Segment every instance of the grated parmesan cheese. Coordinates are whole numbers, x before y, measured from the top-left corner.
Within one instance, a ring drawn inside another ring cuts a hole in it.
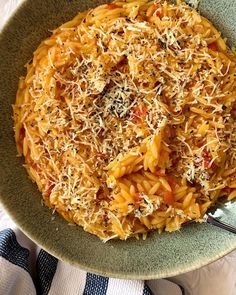
[[[170,155],[169,163],[161,163],[159,168],[177,181],[178,185],[185,181],[187,186],[195,190],[193,196],[196,200],[199,195],[199,207],[205,201],[212,201],[230,184],[223,177],[222,167],[229,170],[236,165],[236,112],[235,100],[236,90],[235,55],[227,48],[216,29],[189,6],[179,1],[175,4],[160,0],[154,2],[143,0],[132,2],[117,2],[99,7],[83,14],[79,14],[75,19],[55,30],[50,38],[42,43],[35,53],[32,63],[27,65],[27,76],[20,81],[14,112],[16,140],[19,152],[25,156],[26,165],[32,178],[36,181],[47,203],[66,218],[83,226],[85,230],[98,235],[105,241],[117,237],[124,239],[131,235],[135,235],[153,226],[148,224],[148,217],[160,210],[164,210],[173,217],[193,219],[180,209],[162,205],[163,197],[143,195],[138,208],[133,202],[123,204],[128,213],[119,215],[118,209],[111,210],[111,202],[120,192],[115,176],[108,177],[107,166],[114,161],[118,167],[122,159],[128,154],[132,157],[145,157],[142,153],[137,153],[136,148],[154,140],[155,136],[162,135],[160,163],[167,153]],[[196,9],[200,1],[188,0],[189,4]],[[133,174],[145,168],[141,163]],[[145,223],[140,231],[140,223],[143,219]],[[153,153],[158,154],[160,149],[153,149]],[[131,162],[126,168],[131,171]],[[126,184],[131,180],[123,179]],[[197,210],[191,209],[192,215]],[[166,187],[171,189],[167,182]]]

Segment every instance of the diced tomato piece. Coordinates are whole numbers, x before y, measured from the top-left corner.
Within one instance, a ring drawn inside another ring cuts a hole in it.
[[[165,204],[169,205],[173,205],[175,201],[174,196],[172,192],[166,191],[163,196],[164,199],[163,200]]]
[[[206,169],[216,169],[217,167],[217,166],[213,161],[212,163],[212,158],[210,157],[204,157],[203,160],[203,168]]]
[[[215,169],[219,167],[213,162],[212,161],[210,169],[214,170]]]
[[[139,193],[137,193],[134,198],[134,199],[136,203],[140,203],[141,202],[143,198],[141,194]]]
[[[154,15],[158,16],[160,18],[164,17],[163,16],[163,7],[160,5],[154,4],[155,8],[155,12]]]
[[[208,48],[214,51],[218,51],[218,47],[217,42],[211,42],[213,43],[208,44]]]
[[[226,188],[223,188],[223,190],[228,196],[232,191],[233,189],[228,187],[224,187]]]
[[[34,170],[38,173],[41,173],[42,170],[39,164],[32,162],[31,165]]]
[[[174,180],[169,176],[165,179],[167,179],[167,181],[169,184],[172,190],[174,190],[176,186],[176,184]]]
[[[211,167],[211,158],[207,157],[204,157],[203,162],[203,168],[206,169],[210,169]]]
[[[107,8],[110,10],[117,9],[115,8],[120,8],[120,6],[114,3],[109,3],[108,5],[107,3]]]
[[[217,168],[217,166],[213,161],[212,163],[212,158],[208,151],[204,150],[202,153],[203,160],[202,164],[204,169],[213,169]]]
[[[156,171],[154,174],[158,176],[165,176],[165,170],[163,169],[159,169],[161,170]]]
[[[50,196],[52,191],[55,186],[55,182],[54,184],[51,180],[49,183],[49,185],[46,191],[45,190],[45,194],[48,198]]]
[[[50,181],[50,185],[49,185],[48,189],[49,195],[55,186],[55,183],[54,183]]]
[[[25,128],[23,127],[20,128],[19,137],[20,141],[24,141],[23,140],[25,136]]]
[[[141,106],[135,106],[133,109],[132,117],[137,120],[137,119],[140,120],[145,117],[147,112],[147,108],[145,106],[139,105]]]

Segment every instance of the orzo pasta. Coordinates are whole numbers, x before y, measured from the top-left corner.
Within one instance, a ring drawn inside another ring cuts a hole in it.
[[[27,75],[20,79],[14,111],[15,137],[19,154],[25,156],[25,165],[31,178],[36,182],[46,204],[57,211],[68,221],[80,225],[87,231],[98,236],[104,241],[114,238],[126,239],[131,236],[146,235],[149,230],[177,231],[188,220],[201,220],[209,207],[221,196],[225,196],[230,200],[236,197],[236,102],[236,86],[235,53],[226,46],[225,41],[212,24],[195,10],[181,1],[169,1],[125,0],[103,5],[80,14],[54,31],[50,38],[42,42],[34,54],[32,61],[27,64]]]

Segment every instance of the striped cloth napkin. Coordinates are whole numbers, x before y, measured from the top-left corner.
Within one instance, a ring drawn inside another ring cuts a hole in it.
[[[7,215],[0,210],[0,294],[3,295],[44,295],[48,294],[53,295],[129,295],[183,295],[181,287],[167,280],[153,280],[148,286],[148,283],[140,280],[125,280],[109,278],[86,272],[76,267],[72,266],[57,259],[38,247],[30,240],[18,229]]]
[[[0,295],[44,295],[48,294],[53,295],[156,295],[236,295],[236,251],[235,251],[214,263],[200,269],[191,272],[167,279],[145,281],[137,280],[125,280],[109,278],[86,272],[76,267],[72,266],[57,259],[38,247],[20,231],[6,214],[2,211],[0,206]]]

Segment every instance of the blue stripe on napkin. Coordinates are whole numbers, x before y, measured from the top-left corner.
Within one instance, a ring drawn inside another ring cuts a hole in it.
[[[37,275],[35,284],[36,286],[37,294],[43,295],[47,295],[50,289],[52,281],[56,271],[58,262],[57,258],[54,257],[49,254],[43,250],[40,250],[37,260],[36,265],[36,271]]]
[[[152,295],[152,293],[150,289],[146,283],[144,283],[143,295]]]
[[[84,290],[83,295],[90,295],[94,294],[99,295],[105,295],[107,290],[109,278],[101,276],[96,275],[91,273],[87,273],[86,278],[86,282]]]
[[[5,229],[2,231],[0,231],[0,256],[4,258],[13,264],[18,266],[29,272],[29,266],[28,262],[29,254],[29,250],[20,246],[17,241],[16,236],[13,230],[9,229]]]

